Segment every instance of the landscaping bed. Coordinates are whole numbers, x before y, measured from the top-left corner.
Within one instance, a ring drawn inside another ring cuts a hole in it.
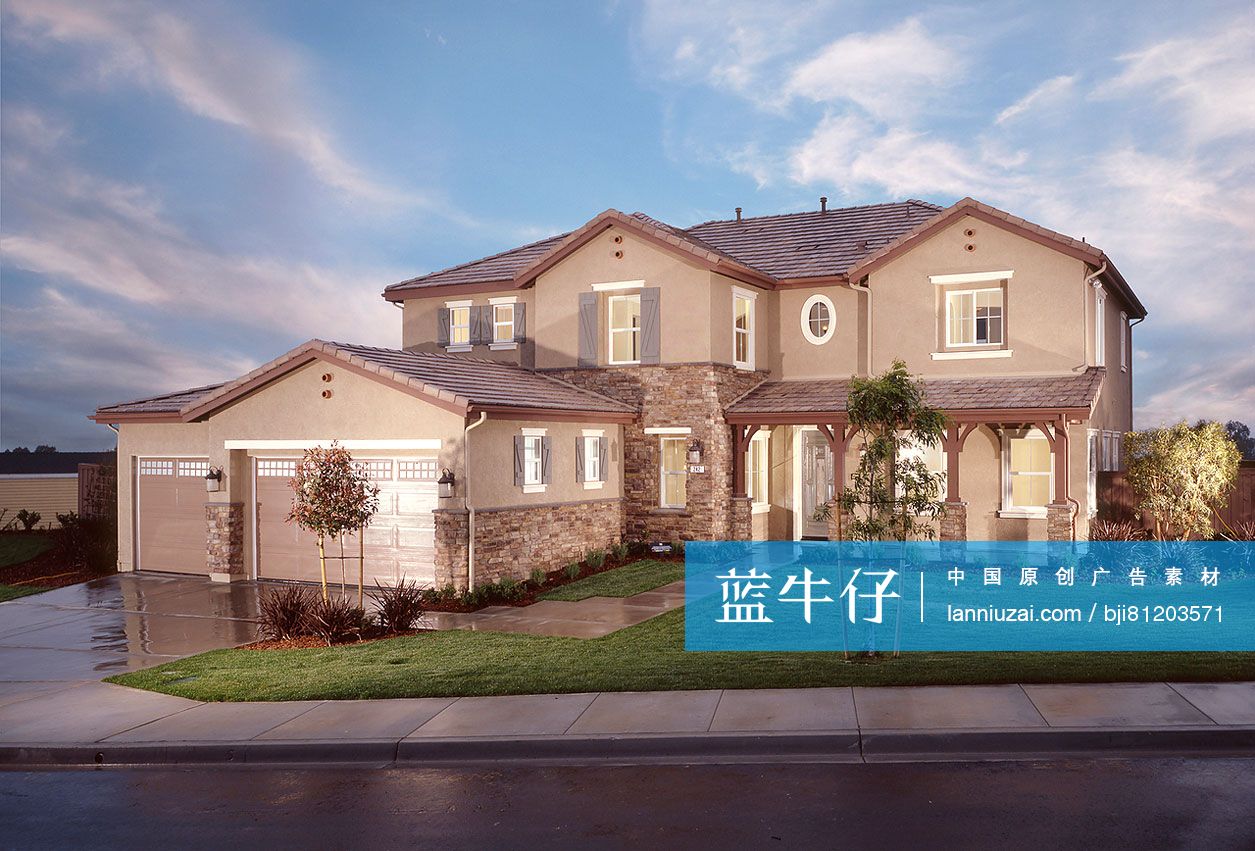
[[[87,581],[101,575],[94,570],[73,568],[58,543],[55,532],[32,531],[28,532],[7,532],[0,534],[0,602],[22,596]]]
[[[885,657],[844,661],[840,653],[779,653],[685,652],[683,648],[683,609],[679,609],[595,640],[457,630],[449,630],[329,648],[272,651],[222,650],[110,678],[110,682],[206,701],[252,701],[383,698],[690,689],[1094,682],[1229,681],[1255,679],[1255,653],[909,653],[897,659]]]

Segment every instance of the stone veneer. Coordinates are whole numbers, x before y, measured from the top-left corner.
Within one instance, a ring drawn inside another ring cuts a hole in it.
[[[1067,503],[1060,504],[1056,503],[1051,503],[1046,506],[1047,524],[1047,541],[1070,541],[1072,537],[1071,515],[1072,507]]]
[[[938,519],[939,531],[939,538],[943,541],[967,541],[967,502],[944,502],[943,510]]]
[[[622,541],[623,501],[616,498],[571,503],[476,510],[475,518],[476,555],[475,584],[480,585],[504,579],[526,579],[537,568],[549,571],[583,559],[589,550],[608,548]],[[464,589],[467,585],[467,550],[469,515],[464,509],[436,509],[436,527],[435,587],[453,586]]]
[[[698,363],[621,367],[545,370],[545,373],[637,407],[641,413],[635,422],[624,426],[623,475],[627,539],[640,541],[713,540],[732,538],[732,434],[723,414],[725,407],[768,377],[766,372],[741,370],[721,364]],[[687,482],[687,504],[684,510],[659,509],[660,436],[644,434],[649,427],[690,427],[688,438],[702,442],[705,473],[690,473]]]
[[[745,541],[753,540],[753,526],[752,497],[732,497],[732,511],[730,525],[730,540]]]
[[[207,537],[207,566],[211,581],[228,582],[244,578],[244,504],[240,502],[228,503],[206,503]]]

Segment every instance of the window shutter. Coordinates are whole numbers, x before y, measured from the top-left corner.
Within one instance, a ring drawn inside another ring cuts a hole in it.
[[[599,458],[599,462],[598,466],[599,474],[599,481],[603,482],[607,481],[607,468],[608,442],[604,436],[598,440]]]
[[[526,340],[525,305],[517,302],[514,306],[514,340],[518,343],[522,343]]]
[[[598,299],[597,292],[579,293],[578,308],[579,315],[578,320],[579,327],[578,348],[578,366],[583,367],[597,366]]]
[[[521,436],[514,436],[514,485],[520,487],[524,484],[524,438]]]
[[[442,347],[448,347],[450,339],[450,312],[448,308],[439,308],[437,312],[437,344]]]
[[[469,320],[470,324],[469,337],[471,345],[486,345],[490,340],[492,320],[491,314],[487,312],[491,310],[491,306],[471,306],[469,314]]]
[[[542,484],[549,484],[551,481],[551,445],[552,439],[547,436],[541,438]]]
[[[577,483],[582,483],[586,481],[585,457],[586,445],[586,438],[581,436],[576,438],[576,462],[575,466]]]
[[[640,363],[645,364],[658,364],[660,360],[660,288],[642,288],[640,301],[641,315],[640,348]]]

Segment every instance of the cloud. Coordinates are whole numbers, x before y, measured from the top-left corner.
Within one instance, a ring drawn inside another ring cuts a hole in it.
[[[169,94],[186,112],[234,127],[302,161],[321,182],[350,197],[380,205],[438,207],[432,199],[379,182],[345,156],[311,103],[305,88],[307,73],[301,58],[288,46],[249,29],[243,20],[222,21],[206,13],[204,7],[191,6],[186,16],[149,3],[106,0],[82,3],[71,0],[12,0],[4,5],[10,24],[5,33],[40,46],[53,42],[85,48],[80,58],[90,65],[93,83],[105,86],[124,81]]]
[[[1000,112],[995,120],[995,124],[1001,125],[1032,111],[1059,104],[1067,99],[1073,93],[1079,74],[1057,76],[1044,81],[1022,98]]]

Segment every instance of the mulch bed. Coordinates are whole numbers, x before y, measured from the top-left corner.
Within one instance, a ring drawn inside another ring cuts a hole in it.
[[[311,649],[328,648],[326,642],[315,636],[300,636],[287,639],[273,639],[261,640],[244,645],[238,649],[263,651],[276,650]],[[361,644],[392,638],[411,636],[433,630],[409,630],[400,632],[380,632],[364,635],[360,638],[341,642],[333,646],[341,646]]]
[[[0,568],[0,584],[54,588],[58,588],[91,580],[103,575],[89,570],[76,570],[67,566],[64,555],[55,547],[25,562]]]

